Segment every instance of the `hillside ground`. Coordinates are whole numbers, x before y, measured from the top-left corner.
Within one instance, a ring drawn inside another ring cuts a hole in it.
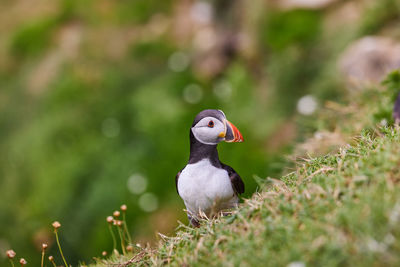
[[[372,88],[351,97],[347,106],[329,102],[319,115],[319,132],[299,146],[311,145],[326,153],[319,156],[308,155],[301,158],[297,155],[294,170],[279,178],[255,178],[259,184],[259,190],[236,210],[231,215],[213,220],[204,220],[201,227],[197,229],[181,224],[173,238],[160,234],[160,244],[156,247],[136,248],[135,255],[113,256],[108,259],[99,259],[95,266],[107,266],[111,264],[120,264],[124,266],[157,266],[161,265],[186,266],[292,266],[399,266],[400,262],[400,171],[400,128],[391,122],[391,111],[396,88],[400,85],[399,72],[394,72],[386,79],[384,88]],[[332,145],[332,139],[326,147],[326,136],[318,138],[322,131],[332,134],[337,142],[337,146]]]

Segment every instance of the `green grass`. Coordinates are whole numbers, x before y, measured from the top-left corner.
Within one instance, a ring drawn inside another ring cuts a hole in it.
[[[390,128],[386,127],[373,132],[365,131],[357,137],[354,145],[343,148],[336,154],[309,159],[299,162],[295,171],[283,177],[279,180],[268,178],[262,186],[261,190],[243,203],[239,209],[229,216],[210,221],[204,220],[201,227],[196,229],[181,225],[175,237],[162,237],[159,247],[140,249],[133,266],[170,264],[174,266],[261,266],[285,266],[293,262],[301,262],[308,266],[398,266],[400,262],[400,186],[400,127]],[[107,261],[100,262],[95,266],[105,266]],[[112,262],[125,261],[121,258],[114,258]]]
[[[392,88],[399,72],[392,72],[385,83],[389,90],[371,89],[364,92],[343,109],[325,109],[320,112],[318,125],[326,123],[325,128],[332,127],[332,119],[335,115],[335,131],[344,136],[351,144],[345,145],[326,155],[297,160],[294,171],[278,179],[269,178],[263,179],[256,178],[260,187],[256,193],[229,216],[211,220],[204,220],[201,227],[196,230],[181,223],[174,237],[161,236],[159,245],[155,247],[137,248],[136,254],[123,256],[113,256],[109,259],[98,260],[96,266],[109,266],[108,264],[122,263],[122,266],[158,266],[163,265],[184,266],[287,266],[292,263],[298,263],[302,266],[400,266],[400,260],[400,160],[400,126],[377,126],[382,119],[390,120],[390,115],[376,116],[393,105]]]

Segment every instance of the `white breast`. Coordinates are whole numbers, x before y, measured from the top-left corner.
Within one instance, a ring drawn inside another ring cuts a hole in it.
[[[181,197],[183,199],[187,209],[192,214],[198,214],[200,210],[209,216],[211,212],[217,212],[223,209],[230,208],[236,205],[238,201],[237,197],[234,193],[228,173],[226,170],[214,167],[208,159],[204,159],[194,164],[188,164],[182,171],[179,177],[178,184],[178,190]]]

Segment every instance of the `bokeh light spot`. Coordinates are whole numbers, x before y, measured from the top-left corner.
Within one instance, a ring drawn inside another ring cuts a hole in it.
[[[195,84],[191,84],[184,88],[183,95],[183,97],[185,101],[192,104],[199,103],[201,100],[203,96],[203,92],[201,87],[199,85]]]
[[[168,61],[168,65],[170,69],[176,72],[181,72],[185,70],[189,65],[190,60],[189,59],[188,55],[182,52],[175,52],[169,57]]]
[[[143,175],[139,174],[134,174],[130,176],[127,182],[127,186],[129,191],[133,194],[140,194],[144,192],[146,190],[148,182],[146,178]]]
[[[146,193],[141,196],[140,197],[138,202],[139,206],[143,211],[150,212],[155,211],[158,207],[158,199],[156,195],[152,193]]]
[[[229,100],[232,94],[232,88],[229,82],[227,81],[222,81],[218,83],[213,87],[213,92],[220,100],[227,101]]]
[[[118,136],[120,132],[120,125],[118,121],[114,118],[108,118],[103,121],[101,129],[104,136],[108,137],[109,138],[113,138]]]
[[[194,3],[191,9],[190,14],[191,18],[196,22],[204,24],[209,23],[210,23],[212,18],[213,12],[213,8],[210,3],[203,1],[196,1],[198,2]]]
[[[201,51],[206,51],[210,49],[215,45],[217,41],[217,37],[214,31],[211,27],[206,27],[196,32],[194,37],[193,40],[193,46],[197,49]]]
[[[314,113],[317,107],[317,103],[316,99],[312,96],[311,95],[307,95],[300,98],[297,104],[297,109],[300,114],[305,115],[310,115]]]

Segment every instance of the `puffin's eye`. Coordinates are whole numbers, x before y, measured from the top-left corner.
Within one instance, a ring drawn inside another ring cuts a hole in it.
[[[214,126],[214,122],[211,120],[210,122],[209,120],[208,127],[213,128]]]

